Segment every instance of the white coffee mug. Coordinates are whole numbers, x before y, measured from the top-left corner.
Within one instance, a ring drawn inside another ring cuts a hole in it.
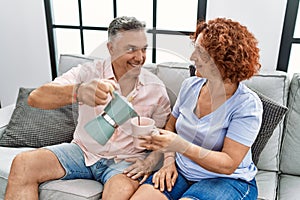
[[[135,148],[143,150],[146,148],[141,147],[140,144],[141,143],[144,141],[138,138],[140,136],[145,136],[153,134],[158,134],[159,132],[159,131],[155,126],[155,122],[153,119],[146,117],[135,117],[131,119],[131,124],[133,139],[133,143],[135,147]]]

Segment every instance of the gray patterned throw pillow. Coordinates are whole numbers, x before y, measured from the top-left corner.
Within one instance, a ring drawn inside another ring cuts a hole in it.
[[[78,113],[78,105],[76,104],[65,106],[61,108],[53,110],[44,110],[36,108],[30,107],[27,103],[27,98],[30,92],[34,89],[20,88],[17,101],[16,106],[9,123],[3,134],[0,140],[0,146],[13,147],[40,147],[66,142],[70,142],[73,138],[73,134],[75,127],[77,123]]]
[[[262,102],[263,106],[263,110],[262,123],[257,137],[251,148],[252,154],[252,158],[254,163],[257,164],[261,153],[264,148],[272,135],[275,129],[286,113],[288,109],[288,108],[284,106],[279,104],[271,99],[260,93],[259,92],[252,89],[252,90],[256,92]]]

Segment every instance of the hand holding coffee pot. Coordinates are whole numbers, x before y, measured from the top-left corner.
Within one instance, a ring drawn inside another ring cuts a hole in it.
[[[113,93],[112,93],[116,87],[116,83],[112,80],[104,79],[98,80],[100,79],[95,79],[87,83],[82,83],[78,86],[77,91],[77,97],[78,101],[90,106],[94,107],[95,106],[108,104],[107,103],[109,95],[113,95]]]

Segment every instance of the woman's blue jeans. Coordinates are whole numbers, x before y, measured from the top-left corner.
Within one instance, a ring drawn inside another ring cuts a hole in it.
[[[177,200],[183,197],[198,200],[256,200],[258,194],[257,187],[255,179],[254,179],[249,182],[240,179],[224,178],[219,177],[219,178],[204,179],[197,182],[191,182],[186,179],[178,171],[178,177],[174,186],[171,192],[168,192],[166,189],[163,193],[168,199],[173,200]],[[153,185],[152,180],[153,175],[146,180],[144,184],[149,184]]]

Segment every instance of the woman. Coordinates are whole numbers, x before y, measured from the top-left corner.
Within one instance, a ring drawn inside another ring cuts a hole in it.
[[[205,22],[199,22],[195,32],[191,37],[195,45],[195,49],[191,56],[191,60],[196,64],[196,76],[186,79],[183,83],[171,116],[166,126],[166,130],[161,130],[161,134],[145,137],[144,148],[166,152],[163,167],[147,180],[132,197],[132,199],[223,199],[257,199],[257,188],[255,180],[257,169],[252,160],[250,149],[259,131],[262,118],[262,104],[258,96],[241,82],[253,76],[260,69],[259,56],[259,51],[255,37],[242,25],[229,19],[219,18]]]

